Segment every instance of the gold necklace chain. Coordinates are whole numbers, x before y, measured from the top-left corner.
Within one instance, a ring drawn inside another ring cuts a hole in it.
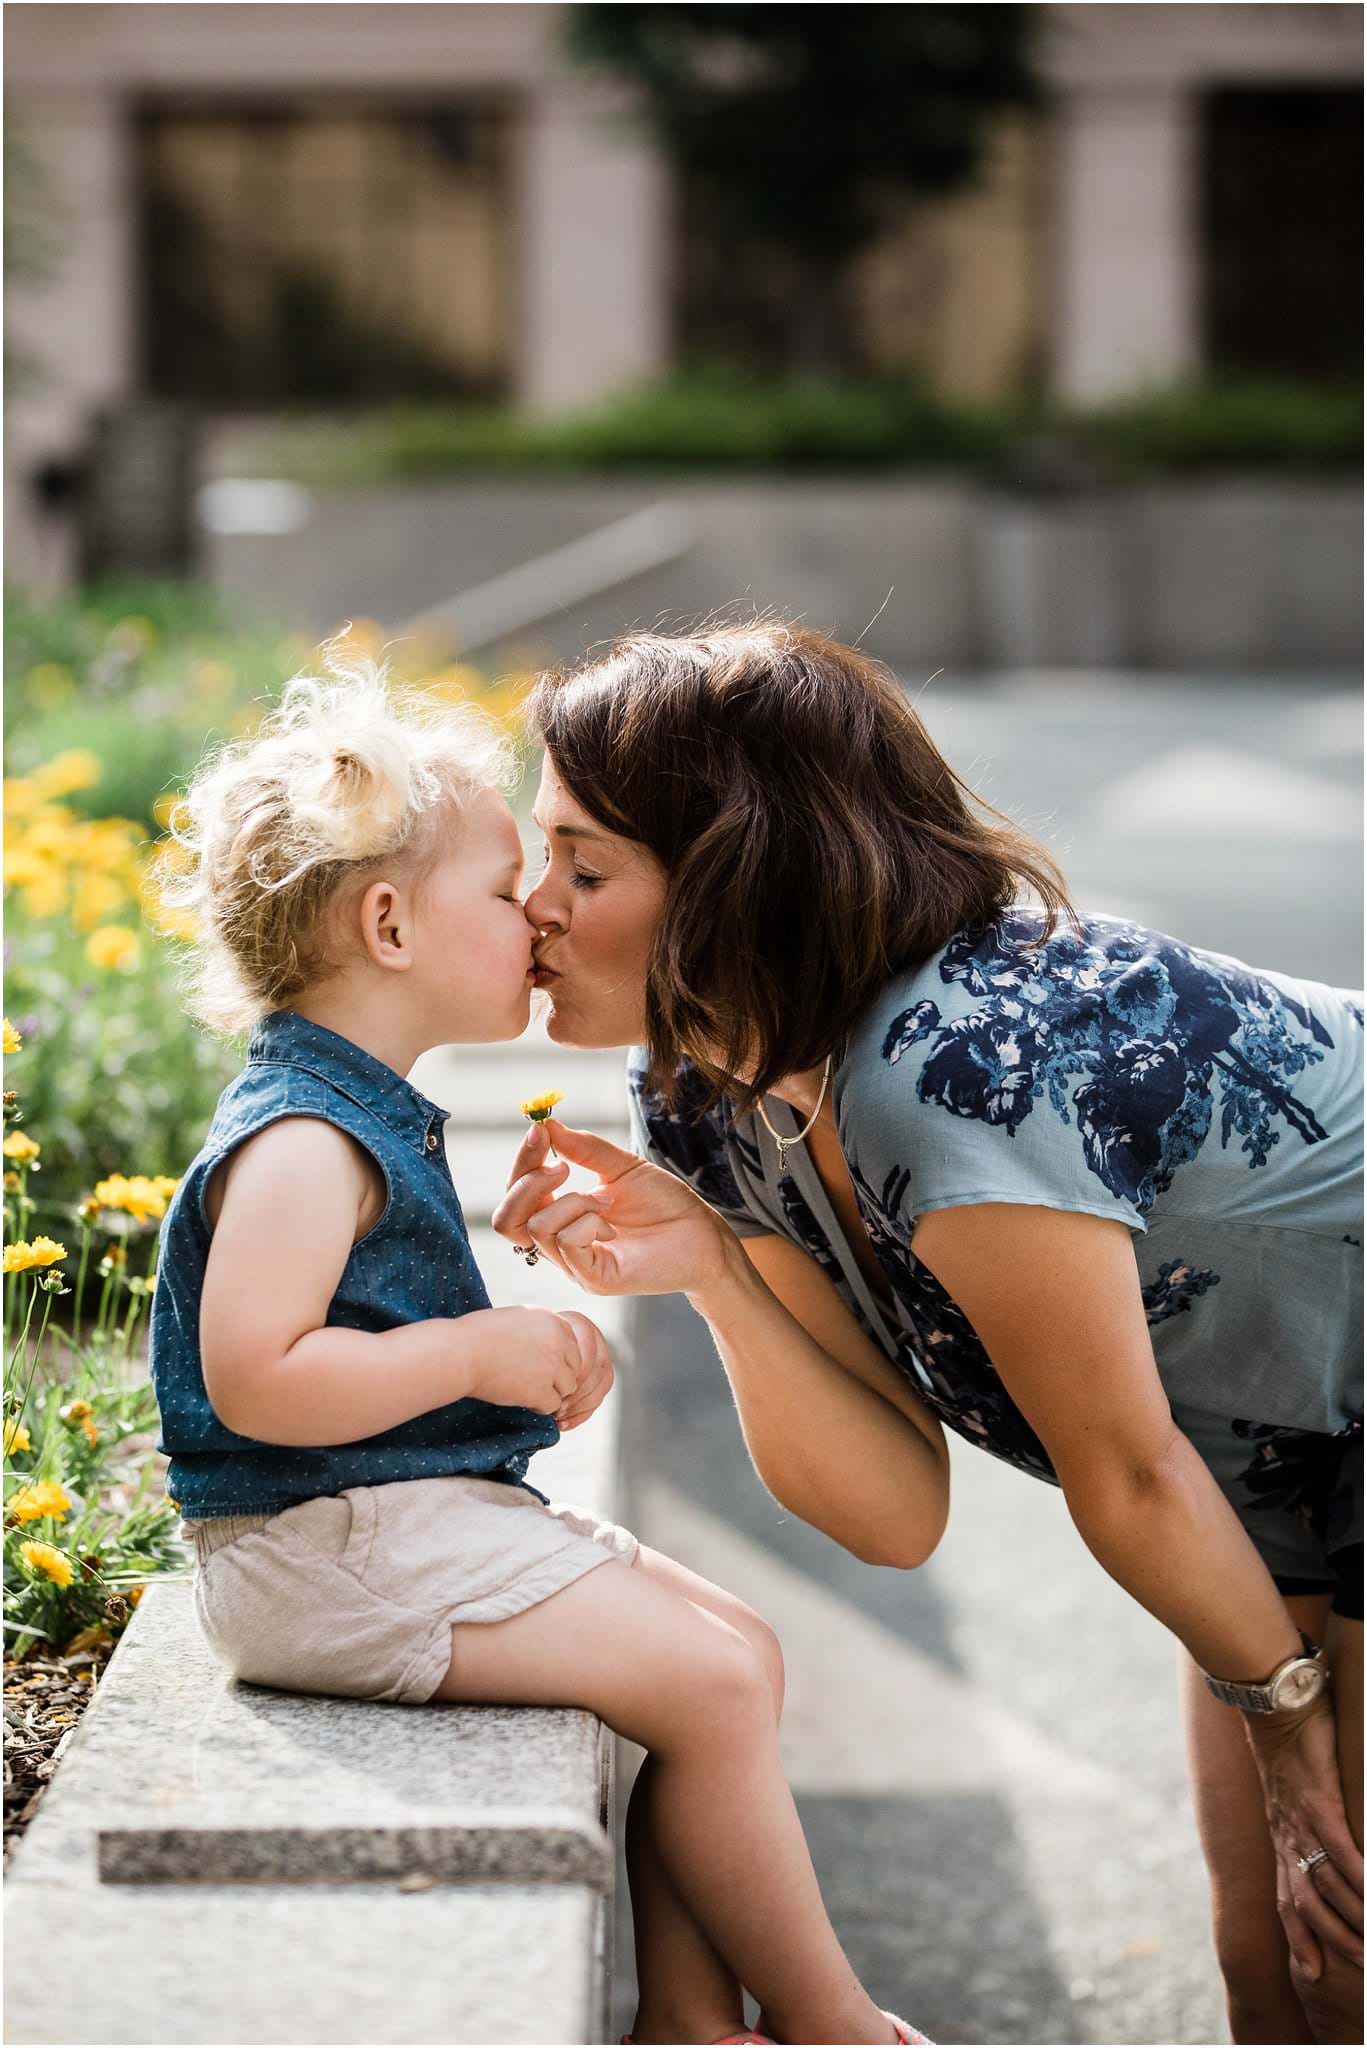
[[[830,1077],[832,1056],[828,1055],[825,1064],[823,1080],[816,1107],[807,1123],[801,1131],[787,1136],[779,1134],[774,1128],[768,1117],[761,1100],[757,1105],[759,1115],[765,1127],[776,1142],[778,1153],[778,1167],[780,1176],[785,1173],[787,1152],[806,1138],[814,1126],[824,1101]]]

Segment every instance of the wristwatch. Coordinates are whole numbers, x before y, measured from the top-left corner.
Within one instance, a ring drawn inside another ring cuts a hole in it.
[[[1265,1715],[1303,1707],[1319,1697],[1328,1684],[1330,1675],[1324,1651],[1301,1631],[1302,1651],[1279,1664],[1266,1680],[1251,1684],[1218,1679],[1203,1672],[1207,1686],[1216,1698],[1251,1714]]]

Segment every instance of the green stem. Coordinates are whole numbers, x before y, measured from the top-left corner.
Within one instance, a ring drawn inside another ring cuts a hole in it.
[[[33,1361],[33,1376],[36,1376],[42,1350],[43,1338],[45,1334],[54,1296],[51,1292],[46,1292],[44,1314],[34,1346]],[[36,1298],[36,1287],[34,1293]]]
[[[101,1295],[95,1333],[97,1339],[103,1338],[105,1332],[107,1307],[117,1268],[112,1266],[105,1278]]]
[[[74,1328],[77,1341],[80,1342],[81,1315],[89,1249],[92,1233],[92,1226],[88,1223],[82,1223],[83,1234],[74,1310]]]

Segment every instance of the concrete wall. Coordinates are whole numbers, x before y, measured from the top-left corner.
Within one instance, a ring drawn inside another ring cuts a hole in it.
[[[532,619],[495,651],[504,665],[568,658],[632,625],[680,631],[719,609],[775,609],[878,653],[908,675],[1007,667],[1085,666],[1168,670],[1344,669],[1362,661],[1362,502],[1356,486],[1249,480],[1154,486],[1077,499],[1031,500],[941,480],[498,480],[316,495],[306,524],[289,536],[218,536],[208,545],[207,573],[237,600],[309,632],[325,633],[350,616],[375,617],[393,634],[430,608],[653,504],[676,506],[692,526],[692,543],[678,560]]]

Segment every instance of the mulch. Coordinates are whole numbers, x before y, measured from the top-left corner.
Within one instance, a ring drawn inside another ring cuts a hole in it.
[[[6,1867],[27,1825],[32,1818],[94,1692],[114,1646],[108,1643],[67,1656],[32,1656],[4,1663],[3,1860]]]

